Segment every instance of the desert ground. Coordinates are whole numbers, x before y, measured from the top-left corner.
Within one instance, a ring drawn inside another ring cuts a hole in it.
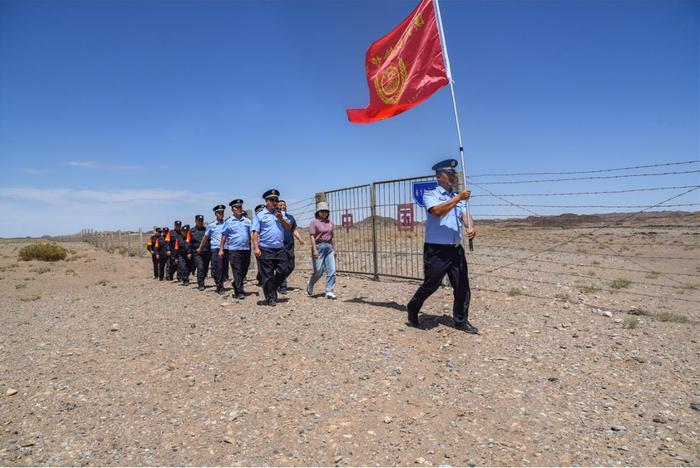
[[[0,423],[0,465],[654,465],[687,466],[700,464],[700,289],[700,251],[696,225],[685,229],[645,228],[600,231],[594,243],[587,238],[537,258],[545,263],[520,263],[499,269],[513,260],[497,256],[525,256],[524,250],[555,244],[562,234],[546,228],[523,230],[506,238],[506,228],[485,227],[469,260],[473,296],[470,317],[481,333],[472,336],[451,327],[451,289],[442,288],[425,304],[422,330],[405,326],[405,304],[417,286],[417,282],[343,274],[338,277],[338,301],[325,300],[321,281],[313,298],[302,290],[309,275],[307,254],[299,252],[299,268],[290,279],[291,293],[275,308],[256,305],[262,291],[249,281],[247,298],[241,301],[173,283],[153,281],[150,258],[109,253],[82,242],[62,242],[71,252],[67,260],[53,263],[17,260],[17,252],[28,240],[0,241]],[[643,246],[654,231],[653,248]]]

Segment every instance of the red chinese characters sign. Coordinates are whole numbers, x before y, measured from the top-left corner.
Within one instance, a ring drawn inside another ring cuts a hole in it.
[[[406,204],[397,204],[397,227],[399,231],[414,231],[414,209],[412,203],[408,203]]]

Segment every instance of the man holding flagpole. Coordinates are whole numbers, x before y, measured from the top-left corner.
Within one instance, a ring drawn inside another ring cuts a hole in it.
[[[418,6],[394,29],[370,45],[366,52],[365,67],[370,97],[370,103],[363,109],[347,109],[348,120],[353,123],[370,123],[393,117],[418,105],[444,86],[450,86],[461,161],[465,184],[467,179],[461,133],[454,89],[438,0],[420,0]],[[456,326],[470,333],[479,332],[467,320],[470,295],[466,258],[461,243],[463,225],[467,230],[469,249],[473,251],[473,239],[476,233],[468,204],[470,191],[454,192],[457,178],[455,172],[457,160],[449,159],[433,166],[437,176],[438,186],[424,195],[425,205],[428,210],[424,251],[425,280],[407,306],[409,324],[419,327],[418,313],[424,302],[439,286],[446,273],[454,289],[453,315]]]
[[[478,329],[467,320],[470,300],[470,292],[467,263],[462,242],[462,229],[466,229],[468,238],[472,240],[477,233],[472,219],[468,222],[468,215],[465,208],[465,202],[470,198],[470,191],[466,189],[455,193],[457,178],[455,170],[458,162],[452,158],[435,164],[432,169],[436,172],[437,187],[424,193],[423,200],[427,212],[425,228],[424,259],[424,280],[408,304],[408,324],[420,328],[418,315],[426,299],[438,289],[446,274],[453,289],[454,300],[453,305],[453,319],[456,327],[470,333],[477,333]]]

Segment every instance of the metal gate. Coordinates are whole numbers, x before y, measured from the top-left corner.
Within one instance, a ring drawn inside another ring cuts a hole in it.
[[[317,193],[316,201],[327,201],[331,211],[331,220],[335,226],[337,272],[371,274],[375,279],[381,276],[415,279],[423,279],[423,267],[422,256],[426,215],[424,208],[416,202],[416,198],[421,199],[420,191],[435,185],[434,175],[411,178],[375,182],[370,184]]]

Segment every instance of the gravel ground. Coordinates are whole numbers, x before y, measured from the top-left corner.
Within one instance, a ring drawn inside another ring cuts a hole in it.
[[[55,263],[18,262],[16,253],[22,242],[0,242],[0,284],[4,298],[0,313],[0,465],[690,465],[700,465],[700,405],[698,327],[700,315],[693,303],[681,304],[687,323],[664,322],[656,316],[625,313],[630,304],[608,291],[597,292],[594,301],[572,289],[557,299],[528,282],[520,294],[507,294],[516,283],[483,277],[473,268],[472,321],[482,332],[471,336],[450,327],[451,290],[441,289],[425,304],[424,331],[406,327],[404,306],[417,284],[343,276],[338,279],[338,301],[307,297],[302,289],[308,272],[296,271],[290,280],[293,291],[275,309],[257,305],[261,290],[249,282],[250,296],[239,302],[189,287],[151,280],[151,260],[108,254],[81,243],[64,244],[73,252],[69,260]],[[700,299],[695,288],[682,296],[692,301]],[[641,298],[638,305],[648,311],[650,302]]]

